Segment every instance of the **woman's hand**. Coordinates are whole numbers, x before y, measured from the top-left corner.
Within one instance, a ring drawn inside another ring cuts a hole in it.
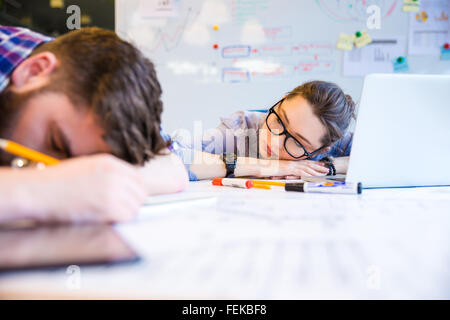
[[[285,179],[299,179],[305,176],[326,176],[329,171],[328,167],[322,162],[307,160],[299,160],[295,161],[287,160],[266,160],[269,161],[266,166],[261,167],[261,177],[281,177]]]

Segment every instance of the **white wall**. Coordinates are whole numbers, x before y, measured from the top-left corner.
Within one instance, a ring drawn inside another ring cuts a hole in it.
[[[307,80],[318,79],[336,82],[357,100],[359,99],[363,78],[342,77],[342,66],[343,52],[334,49],[339,33],[343,32],[351,34],[358,30],[366,28],[366,7],[372,3],[381,6],[383,17],[380,30],[370,30],[371,37],[392,36],[408,36],[409,15],[401,10],[401,0],[296,0],[170,0],[179,10],[171,14],[175,17],[141,17],[153,14],[148,12],[154,0],[117,0],[116,5],[116,29],[119,35],[137,44],[150,59],[156,63],[159,78],[163,86],[165,109],[163,116],[163,126],[168,133],[179,128],[193,129],[193,121],[202,120],[205,129],[217,126],[219,117],[241,109],[268,108],[286,92]],[[450,62],[441,62],[438,57],[408,57],[412,73],[450,73]],[[243,58],[224,58],[223,55],[246,53],[245,49],[222,50],[228,46],[244,45],[250,47],[250,56]],[[249,81],[233,83],[225,82],[231,79],[247,79],[242,72],[227,71],[224,79],[224,69],[235,68],[250,70]],[[310,62],[320,62],[320,68],[313,71],[305,71],[301,67]],[[315,49],[305,51],[301,45],[314,45]],[[219,27],[218,32],[212,29],[216,23]],[[213,49],[213,44],[218,44],[220,49]]]

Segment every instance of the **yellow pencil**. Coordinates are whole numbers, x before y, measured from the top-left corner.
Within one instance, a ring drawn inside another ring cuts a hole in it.
[[[11,141],[3,139],[0,139],[0,148],[11,154],[21,157],[34,162],[38,162],[42,163],[46,165],[55,165],[59,163],[59,160],[41,153],[33,150]]]
[[[261,185],[274,186],[279,186],[283,187],[287,184],[283,182],[272,181],[260,180],[250,180],[255,184]]]
[[[271,189],[271,186],[267,185],[255,184],[254,183],[253,188],[262,189]]]

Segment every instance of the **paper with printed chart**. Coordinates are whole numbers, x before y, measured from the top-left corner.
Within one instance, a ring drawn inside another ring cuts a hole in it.
[[[393,73],[393,62],[400,56],[406,56],[406,41],[405,37],[385,37],[383,38],[374,38],[371,43],[360,48],[355,48],[351,51],[344,52],[343,75],[350,77],[362,77],[371,73]]]
[[[420,5],[420,9],[418,12],[410,13],[409,32],[409,55],[421,55],[440,56],[440,47],[446,42],[450,41],[450,24],[449,20],[450,8],[450,1],[446,0],[421,0]]]
[[[179,10],[180,0],[140,0],[139,6],[139,10],[141,17],[146,18],[173,18],[179,16]]]
[[[360,196],[288,193],[279,188],[271,190],[248,190],[210,186],[210,181],[191,184],[187,193],[213,195],[216,200],[165,207],[145,207],[136,222],[118,226],[120,232],[144,258],[143,262],[132,271],[125,282],[139,284],[139,289],[133,288],[133,294],[144,296],[216,298],[273,299],[326,298],[450,298],[448,264],[449,260],[450,188],[366,190]]]
[[[70,278],[65,269],[11,274],[0,277],[0,297],[7,292],[27,292],[32,296],[75,297],[175,299],[280,299],[322,298],[343,299],[349,298],[397,299],[449,299],[450,263],[450,188],[381,189],[364,190],[362,195],[344,195],[288,193],[279,188],[268,190],[249,190],[211,186],[211,181],[190,183],[186,198],[209,195],[211,199],[203,201],[188,201],[165,205],[152,205],[143,207],[137,219],[129,223],[115,225],[116,229],[143,259],[139,263],[114,266],[81,267],[80,290],[68,290],[67,283]]]

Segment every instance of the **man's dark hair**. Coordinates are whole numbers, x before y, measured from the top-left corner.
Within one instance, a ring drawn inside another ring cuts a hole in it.
[[[350,124],[352,118],[355,118],[355,109],[356,105],[350,95],[344,94],[340,87],[333,83],[322,81],[311,81],[305,83],[294,89],[285,98],[290,99],[300,96],[307,100],[309,104],[313,107],[314,112],[327,129],[327,133],[322,138],[322,145],[329,146],[343,137]]]
[[[151,61],[144,57],[140,51],[129,43],[119,38],[114,32],[98,28],[84,28],[64,35],[42,45],[33,51],[32,55],[43,52],[52,52],[60,62],[57,69],[51,79],[51,83],[44,89],[65,93],[74,105],[86,105],[99,118],[101,127],[105,130],[104,139],[112,149],[114,155],[133,164],[142,164],[153,157],[168,145],[160,135],[161,114],[163,107],[161,99],[162,90],[157,77],[154,66]]]

